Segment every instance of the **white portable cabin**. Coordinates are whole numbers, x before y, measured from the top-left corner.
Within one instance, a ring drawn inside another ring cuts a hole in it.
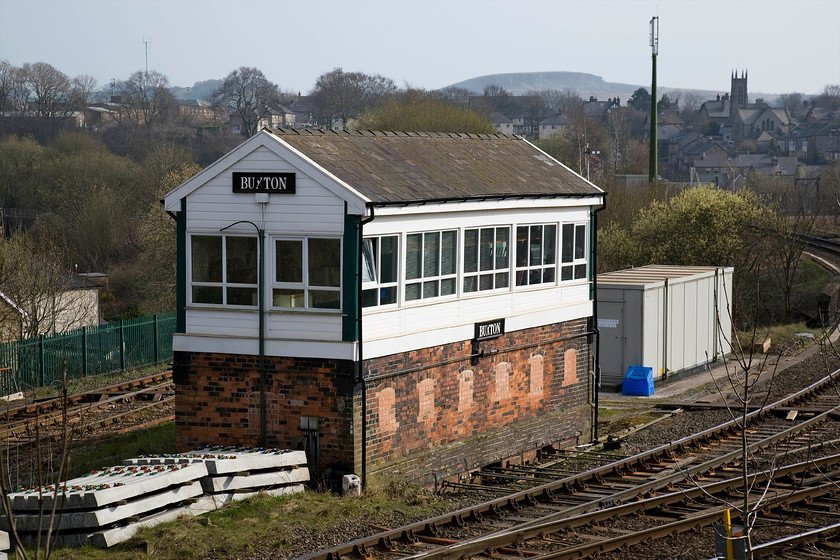
[[[618,387],[629,367],[651,367],[655,380],[697,369],[730,352],[732,278],[734,269],[730,267],[651,265],[597,275],[597,310],[600,335],[600,360],[602,387],[608,389]]]

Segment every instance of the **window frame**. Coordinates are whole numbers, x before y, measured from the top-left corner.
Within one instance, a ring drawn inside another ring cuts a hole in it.
[[[403,254],[401,260],[403,267],[399,278],[402,283],[399,300],[406,305],[421,303],[444,298],[451,299],[459,297],[460,292],[458,284],[461,275],[459,269],[462,228],[445,228],[433,230],[408,232],[404,233]],[[437,273],[426,276],[427,264],[426,259],[427,255],[426,246],[428,236],[436,234],[438,235],[437,266]],[[420,247],[419,276],[415,278],[409,278],[409,250],[412,236],[419,236],[421,241]],[[454,234],[454,240],[452,244],[454,252],[451,259],[452,267],[452,273],[443,273],[444,234]],[[436,284],[437,289],[435,295],[425,295],[427,285]],[[414,286],[419,286],[419,296],[409,298],[409,289]],[[451,293],[441,294],[444,282],[452,284],[453,288]]]
[[[473,295],[482,292],[511,290],[513,274],[512,269],[511,239],[513,228],[512,224],[494,224],[484,226],[464,227],[462,231],[461,252],[462,259],[460,269],[461,280],[459,285],[463,295]],[[491,268],[482,268],[481,248],[482,244],[482,233],[488,230],[492,230],[492,239]],[[476,244],[475,271],[468,271],[467,252],[467,241],[470,232],[477,232]],[[505,262],[500,266],[497,251],[499,247],[499,233],[505,231],[507,232]],[[482,287],[482,281],[486,280],[488,276],[492,284],[488,287]],[[506,285],[498,285],[501,275],[506,275]],[[473,287],[468,289],[467,284],[471,278],[474,282]]]
[[[398,233],[362,237],[362,260],[361,264],[362,270],[362,307],[366,309],[375,309],[385,307],[393,307],[399,305],[400,300],[401,276],[401,262],[402,254],[400,250],[402,236]],[[387,238],[394,238],[394,280],[390,282],[382,282],[382,241]],[[373,275],[375,279],[368,281],[364,280],[366,259],[365,254],[365,242],[375,243],[375,247],[372,253],[374,265]],[[383,295],[383,290],[390,290],[394,290],[393,302],[382,303]],[[365,293],[375,292],[376,304],[365,305]]]
[[[557,286],[559,277],[558,273],[559,269],[557,259],[560,240],[559,232],[563,222],[540,222],[538,223],[518,223],[514,225],[515,238],[513,242],[515,249],[513,269],[513,286],[515,290],[553,286]],[[532,244],[531,239],[533,228],[541,228],[540,260],[539,264],[532,264]],[[520,253],[521,249],[518,231],[522,228],[526,228],[528,236],[525,245],[527,249],[526,264],[520,265]],[[550,237],[545,235],[546,226],[555,230]],[[550,252],[545,244],[549,238],[554,242]],[[532,281],[535,273],[540,273],[540,281]],[[521,277],[527,281],[522,282]],[[550,254],[550,260],[546,260]],[[549,278],[546,277],[550,271]]]
[[[343,238],[339,236],[319,235],[296,236],[277,235],[269,237],[271,261],[270,276],[267,282],[269,291],[268,308],[273,311],[284,311],[314,313],[341,313],[344,305],[343,290],[343,272],[344,268],[343,249]],[[331,240],[338,241],[339,265],[337,274],[338,286],[324,286],[312,284],[310,278],[310,240]],[[301,249],[301,281],[278,281],[277,276],[277,241],[288,242],[299,242]],[[287,306],[275,304],[275,294],[276,290],[301,290],[303,306]],[[338,296],[338,307],[319,307],[311,305],[312,292],[335,292]]]
[[[576,222],[564,222],[560,224],[560,246],[559,279],[561,283],[585,280],[589,281],[589,252],[590,248],[589,231],[589,223],[585,221],[578,221]],[[568,261],[565,251],[567,247],[564,245],[567,227],[572,227],[573,236],[571,244],[571,254]],[[571,270],[571,278],[564,278],[564,272],[569,269]],[[579,239],[583,246],[578,244]]]
[[[258,271],[260,252],[259,241],[258,237],[254,235],[212,232],[190,232],[188,241],[189,261],[188,272],[189,278],[188,282],[189,290],[188,298],[190,306],[209,307],[222,307],[240,309],[257,309],[259,300],[259,284]],[[209,281],[195,280],[195,253],[193,244],[195,239],[199,237],[220,239],[221,245],[220,263],[221,271],[221,279],[217,281]],[[233,282],[228,280],[230,263],[227,255],[228,251],[228,239],[247,239],[252,240],[256,249],[253,272],[254,282]],[[217,288],[221,290],[221,302],[203,302],[195,300],[195,288]],[[254,290],[254,304],[243,304],[229,303],[229,290]]]

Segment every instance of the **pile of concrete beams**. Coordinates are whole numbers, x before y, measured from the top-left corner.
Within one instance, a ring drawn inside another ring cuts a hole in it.
[[[280,495],[302,492],[309,476],[304,452],[231,447],[201,449],[188,453],[130,459],[120,466],[106,468],[66,482],[57,489],[53,487],[37,488],[9,494],[16,530],[26,543],[34,544],[39,525],[43,535],[50,525],[49,514],[55,504],[57,514],[52,523],[53,530],[57,532],[57,544],[64,546],[91,544],[101,547],[108,547],[131,538],[141,527],[150,526],[185,515],[198,515],[212,511],[231,501],[247,498],[260,491]],[[1,528],[8,530],[11,526],[4,517]]]

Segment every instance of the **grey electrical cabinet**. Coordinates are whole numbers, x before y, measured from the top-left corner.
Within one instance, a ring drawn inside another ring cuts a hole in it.
[[[701,368],[709,361],[713,361],[730,352],[732,321],[731,304],[733,267],[651,265],[601,274],[597,278],[597,314],[600,337],[599,359],[601,370],[602,389],[610,390],[618,388],[629,367],[652,367],[655,380]]]

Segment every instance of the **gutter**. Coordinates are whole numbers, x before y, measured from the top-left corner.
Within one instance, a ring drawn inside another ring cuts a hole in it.
[[[361,413],[362,463],[361,482],[362,490],[366,489],[367,445],[367,383],[363,371],[363,322],[362,318],[363,308],[362,288],[363,244],[363,227],[375,219],[373,204],[367,203],[371,214],[368,218],[360,220],[358,228],[358,257],[357,280],[357,322],[358,344],[358,355],[356,365],[356,382],[361,384],[362,409]]]
[[[594,359],[593,363],[594,377],[594,406],[593,441],[598,441],[598,418],[599,394],[601,385],[600,350],[600,331],[598,323],[597,268],[597,214],[606,209],[606,192],[604,192],[602,207],[595,209],[592,215],[592,277],[593,295],[592,293],[593,305],[592,329],[595,338],[594,343]]]
[[[591,193],[544,193],[522,194],[507,193],[491,195],[481,195],[461,197],[448,197],[432,199],[411,200],[397,201],[379,201],[366,203],[371,210],[374,206],[384,207],[393,206],[422,206],[428,204],[440,204],[456,202],[480,202],[492,200],[500,200],[517,199],[521,200],[528,199],[557,198],[587,198],[601,196],[606,193],[601,192],[595,192]]]

